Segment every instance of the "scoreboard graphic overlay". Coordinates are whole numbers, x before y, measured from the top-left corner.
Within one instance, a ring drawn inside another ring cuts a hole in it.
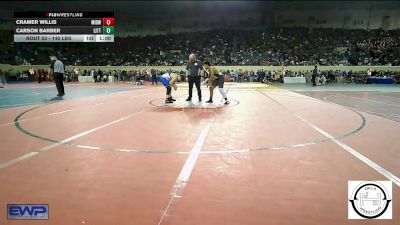
[[[114,28],[115,20],[113,12],[14,12],[14,42],[114,42]]]

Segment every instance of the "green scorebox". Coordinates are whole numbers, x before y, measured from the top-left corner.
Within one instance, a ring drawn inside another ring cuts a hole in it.
[[[103,34],[114,34],[114,26],[103,26]]]

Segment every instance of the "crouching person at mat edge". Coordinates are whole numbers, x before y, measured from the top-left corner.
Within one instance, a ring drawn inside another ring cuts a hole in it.
[[[209,78],[208,79],[207,86],[209,86],[210,94],[210,99],[206,102],[209,103],[213,103],[213,95],[214,89],[217,85],[219,90],[219,91],[222,96],[225,100],[225,103],[223,104],[229,104],[225,91],[223,90],[224,82],[224,75],[222,74],[220,75],[218,70],[214,67],[211,67],[211,66],[210,62],[206,61],[205,63],[204,61],[205,72],[208,73]]]
[[[176,92],[177,88],[176,83],[178,81],[181,81],[181,76],[170,71],[167,72],[160,77],[160,81],[166,89],[166,98],[165,103],[173,103],[173,101],[177,101],[176,100],[172,98],[171,91],[172,91],[171,86],[173,87]]]

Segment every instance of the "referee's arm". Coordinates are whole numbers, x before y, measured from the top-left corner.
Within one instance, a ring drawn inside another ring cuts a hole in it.
[[[49,74],[50,76],[54,75],[54,67],[55,61],[54,60],[51,62]]]
[[[199,75],[200,73],[200,79],[205,79],[205,74],[204,67],[201,61],[199,68],[200,71]]]

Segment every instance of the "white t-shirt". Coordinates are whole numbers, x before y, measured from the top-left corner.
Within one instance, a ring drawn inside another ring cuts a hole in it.
[[[64,73],[64,65],[60,60],[56,60],[53,66],[54,73]]]
[[[166,73],[164,74],[160,77],[165,78],[169,81],[172,79],[172,75],[177,75],[174,73]]]

